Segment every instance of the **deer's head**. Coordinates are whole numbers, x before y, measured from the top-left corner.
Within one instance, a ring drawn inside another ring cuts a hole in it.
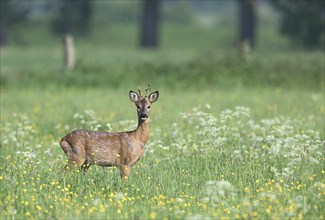
[[[151,89],[149,84],[148,87],[146,90],[146,95],[144,96],[141,95],[141,90],[139,86],[138,91],[138,93],[131,91],[129,93],[130,100],[135,103],[135,104],[137,108],[137,113],[139,121],[142,121],[140,122],[147,120],[149,117],[150,110],[151,104],[157,100],[159,96],[159,92],[157,91],[150,93]]]

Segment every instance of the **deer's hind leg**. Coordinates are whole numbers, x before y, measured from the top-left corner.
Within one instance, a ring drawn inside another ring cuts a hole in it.
[[[82,165],[81,167],[81,171],[85,174],[91,165],[91,163],[89,159],[86,159]]]
[[[66,171],[67,170],[72,169],[77,167],[81,167],[85,164],[86,160],[86,156],[84,151],[82,147],[77,144],[72,144],[65,140],[62,140],[60,144],[62,148],[68,159],[68,162],[66,166],[64,167]]]

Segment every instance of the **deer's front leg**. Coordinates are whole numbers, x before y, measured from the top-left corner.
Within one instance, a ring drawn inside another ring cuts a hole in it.
[[[120,174],[122,181],[126,181],[128,179],[130,172],[130,166],[124,165],[120,165]]]

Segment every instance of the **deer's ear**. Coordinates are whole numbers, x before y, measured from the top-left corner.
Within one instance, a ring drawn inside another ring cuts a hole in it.
[[[136,92],[132,91],[129,92],[129,97],[132,102],[137,102],[139,100],[139,96]]]
[[[149,101],[152,103],[156,101],[157,101],[157,100],[159,96],[159,92],[157,91],[153,92],[149,95]]]

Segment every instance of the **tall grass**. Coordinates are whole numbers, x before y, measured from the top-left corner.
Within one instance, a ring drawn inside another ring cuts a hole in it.
[[[66,161],[56,139],[53,135],[40,134],[38,123],[30,120],[26,115],[16,114],[12,115],[9,120],[1,124],[2,139],[1,160],[1,196],[2,216],[13,218],[70,218],[74,217],[97,218],[208,218],[322,218],[324,206],[324,175],[322,143],[319,132],[305,128],[303,123],[298,119],[293,120],[283,117],[253,121],[249,108],[239,107],[233,110],[228,109],[221,112],[219,116],[213,116],[208,105],[204,108],[195,108],[191,111],[179,114],[180,120],[170,125],[170,129],[162,130],[157,126],[152,133],[144,159],[133,168],[131,177],[127,183],[120,182],[117,169],[105,169],[93,166],[85,176],[80,173],[61,174],[60,168]],[[60,133],[69,131],[71,125],[92,129],[109,130],[111,125],[101,123],[90,110],[74,115],[74,121],[68,125],[54,127]],[[135,122],[124,122],[119,125],[122,130],[127,128]]]

